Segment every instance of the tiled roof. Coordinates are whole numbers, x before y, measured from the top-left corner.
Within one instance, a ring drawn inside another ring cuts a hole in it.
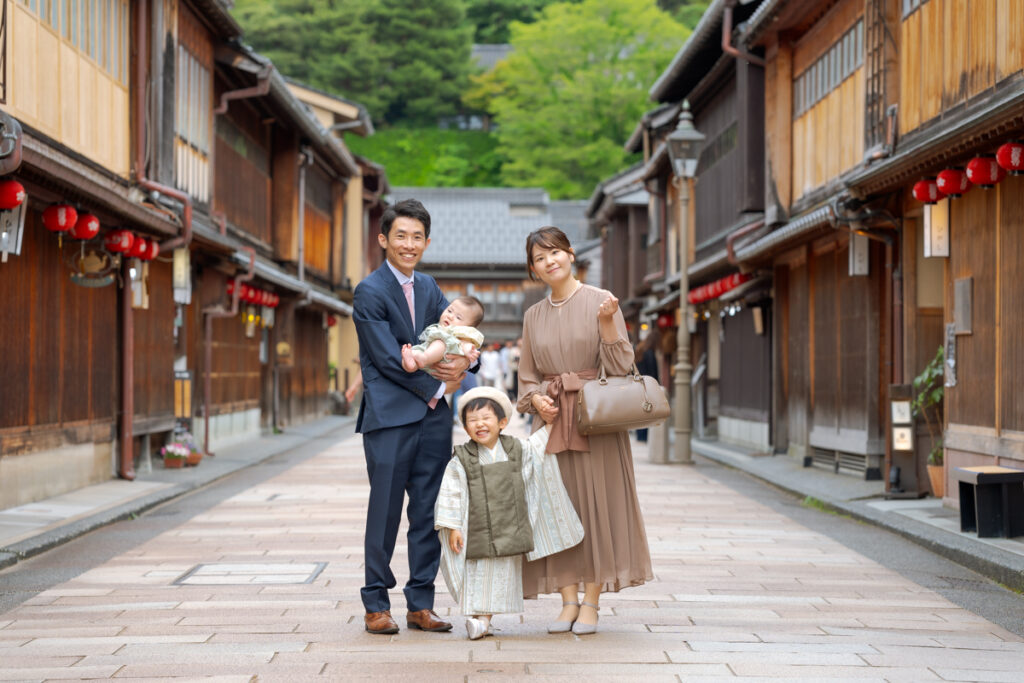
[[[486,72],[494,68],[498,62],[502,60],[510,54],[512,50],[512,46],[508,44],[473,44],[471,52],[471,60],[479,66]]]
[[[445,188],[393,187],[389,195],[392,203],[412,197],[422,202],[431,215],[431,244],[422,260],[424,265],[478,264],[521,265],[524,260],[525,238],[532,231],[547,225],[556,225],[564,230],[572,242],[586,237],[585,201],[551,201],[544,190],[529,188]]]

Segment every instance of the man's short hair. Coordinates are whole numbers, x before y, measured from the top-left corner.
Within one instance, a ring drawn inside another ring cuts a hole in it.
[[[466,414],[471,410],[475,411],[487,407],[491,408],[499,421],[507,417],[502,408],[497,402],[492,399],[483,397],[472,398],[466,405],[461,406],[460,418],[464,427],[466,422]]]
[[[422,223],[425,231],[425,237],[429,238],[431,225],[431,219],[429,213],[420,201],[410,198],[398,202],[390,206],[383,212],[380,225],[382,234],[387,237],[395,218],[405,217],[417,220]]]

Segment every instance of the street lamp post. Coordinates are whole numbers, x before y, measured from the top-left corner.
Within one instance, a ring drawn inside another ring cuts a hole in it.
[[[674,461],[683,464],[692,464],[690,441],[692,431],[690,389],[692,367],[689,360],[690,351],[689,326],[687,309],[688,281],[687,269],[689,217],[690,184],[695,174],[699,152],[705,136],[695,129],[688,102],[684,100],[677,127],[667,138],[667,146],[678,191],[679,217],[678,245],[679,291],[679,323],[677,333],[677,360],[675,368],[675,387],[676,401],[674,409],[675,455]]]

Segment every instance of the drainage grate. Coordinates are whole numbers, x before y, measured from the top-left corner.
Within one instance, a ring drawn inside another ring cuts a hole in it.
[[[326,566],[327,562],[315,563],[213,563],[197,565],[174,581],[174,585],[262,585],[307,584],[313,582]]]

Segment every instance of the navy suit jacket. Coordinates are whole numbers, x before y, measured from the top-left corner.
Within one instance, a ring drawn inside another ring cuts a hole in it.
[[[426,416],[429,401],[442,383],[423,371],[408,373],[402,368],[400,349],[403,344],[417,344],[419,335],[427,325],[438,323],[442,312],[447,308],[448,302],[433,278],[418,272],[414,274],[415,330],[409,315],[409,307],[401,286],[385,261],[379,268],[358,284],[354,293],[353,315],[359,343],[359,354],[364,386],[356,429],[360,433],[418,422]]]

